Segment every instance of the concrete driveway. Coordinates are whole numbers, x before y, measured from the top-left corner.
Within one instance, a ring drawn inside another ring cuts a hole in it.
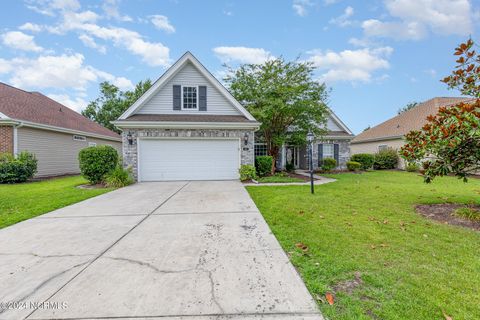
[[[0,231],[0,319],[129,319],[261,319],[321,319],[314,301],[242,185],[236,181],[142,183],[108,193],[12,226]]]

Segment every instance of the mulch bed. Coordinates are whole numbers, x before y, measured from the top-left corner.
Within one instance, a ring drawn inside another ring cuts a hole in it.
[[[102,189],[107,187],[103,184],[94,184],[96,185],[88,184],[82,184],[84,185],[79,185],[75,188],[84,189]]]
[[[475,230],[480,231],[480,221],[475,221],[467,219],[454,215],[455,210],[467,206],[459,204],[433,204],[431,205],[417,205],[415,208],[416,212],[427,218],[448,224],[460,226],[468,228]],[[470,208],[480,209],[480,206],[469,205]]]

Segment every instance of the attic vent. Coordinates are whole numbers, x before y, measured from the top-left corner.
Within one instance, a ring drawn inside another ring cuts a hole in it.
[[[86,137],[84,136],[77,135],[73,135],[73,140],[76,141],[86,141]]]

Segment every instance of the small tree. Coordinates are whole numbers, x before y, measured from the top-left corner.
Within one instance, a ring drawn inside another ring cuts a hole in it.
[[[327,92],[325,85],[320,83],[313,79],[314,68],[311,63],[295,61],[287,62],[282,58],[273,59],[260,64],[244,64],[225,78],[231,92],[261,124],[260,133],[266,142],[268,155],[273,157],[272,173],[281,147],[286,142],[299,145],[306,143],[306,136],[309,130],[318,136],[324,133],[323,127],[326,122],[328,111],[326,106]]]
[[[100,96],[95,100],[90,102],[86,108],[82,111],[82,115],[91,119],[92,120],[113,131],[120,132],[111,122],[118,119],[118,117],[122,114],[146,91],[152,86],[151,81],[148,79],[138,83],[133,91],[122,91],[114,85],[108,82],[104,82],[100,83]]]
[[[425,182],[429,183],[437,176],[443,176],[451,173],[466,181],[469,175],[480,170],[480,54],[475,53],[473,40],[469,40],[455,48],[455,55],[460,57],[456,60],[457,65],[452,74],[442,80],[452,89],[459,89],[462,94],[474,97],[471,101],[459,103],[453,106],[439,108],[438,114],[427,116],[427,122],[421,130],[409,132],[406,136],[406,143],[401,149],[401,155],[409,162],[419,161],[428,158],[423,162]]]

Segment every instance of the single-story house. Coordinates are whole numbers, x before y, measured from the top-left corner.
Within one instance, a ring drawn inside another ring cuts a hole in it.
[[[254,165],[254,147],[255,133],[260,124],[254,118],[229,92],[191,53],[187,52],[177,61],[114,123],[122,132],[124,165],[132,167],[134,176],[137,181],[192,180],[217,180],[238,179],[239,175],[238,170],[241,164]]]
[[[28,92],[0,82],[0,153],[8,153],[17,154],[23,151],[28,151],[34,154],[38,161],[38,170],[36,177],[54,176],[79,173],[78,153],[82,149],[89,146],[102,145],[110,145],[121,152],[121,139],[120,135],[88,119],[65,106],[38,92]]]
[[[422,103],[407,111],[403,112],[396,116],[388,120],[357,135],[351,142],[351,154],[366,153],[373,154],[383,149],[390,148],[398,150],[405,144],[404,139],[405,135],[412,130],[420,130],[426,122],[427,116],[437,113],[439,108],[443,106],[450,106],[460,102],[470,100],[470,98],[458,97],[436,97]],[[400,159],[398,167],[402,169],[405,167],[404,160]]]

